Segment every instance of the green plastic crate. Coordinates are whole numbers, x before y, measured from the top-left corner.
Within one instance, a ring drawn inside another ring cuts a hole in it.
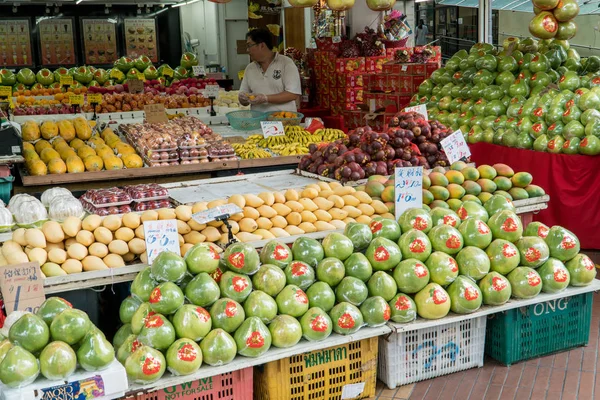
[[[15,178],[11,175],[10,175],[6,177],[0,177],[0,199],[6,204],[8,204],[10,197],[13,182]]]
[[[593,292],[562,298],[536,304],[491,315],[488,319],[486,331],[485,354],[505,365],[510,365],[514,363],[581,346],[587,345],[589,338],[593,298]]]

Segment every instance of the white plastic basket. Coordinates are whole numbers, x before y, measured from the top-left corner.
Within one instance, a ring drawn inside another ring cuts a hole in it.
[[[486,317],[484,316],[422,329],[400,332],[394,332],[379,339],[379,354],[378,377],[391,389],[403,385],[436,377],[472,368],[483,366],[484,350],[486,327]]]

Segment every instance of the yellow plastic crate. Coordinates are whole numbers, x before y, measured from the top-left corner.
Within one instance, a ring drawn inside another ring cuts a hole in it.
[[[338,346],[306,353],[275,361],[254,368],[254,400],[319,400],[323,399],[338,400],[342,398],[342,393],[346,387],[346,395],[350,393],[357,393],[356,397],[343,397],[350,399],[362,399],[375,396],[376,387],[377,359],[378,353],[378,336]]]

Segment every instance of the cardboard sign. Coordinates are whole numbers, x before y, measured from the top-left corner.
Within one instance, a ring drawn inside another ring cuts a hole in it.
[[[168,67],[163,68],[162,73],[163,76],[167,76],[172,78],[174,74],[174,72],[171,68],[167,66]]]
[[[193,71],[193,74],[196,76],[204,76],[206,75],[205,68],[204,66],[194,66],[192,67]]]
[[[235,204],[230,203],[225,205],[219,206],[195,213],[191,216],[197,223],[201,224],[205,224],[209,222],[214,221],[217,217],[225,215],[232,215],[237,214],[243,212],[241,208]]]
[[[8,86],[0,86],[0,98],[7,98],[11,97],[12,93],[12,87]]]
[[[219,94],[220,88],[220,86],[218,85],[207,85],[204,90],[204,97],[208,98],[212,97],[213,98],[217,98]]]
[[[464,138],[462,131],[459,129],[453,133],[449,136],[445,138],[440,142],[450,164],[460,160],[463,158],[470,157],[471,153],[469,148]]]
[[[358,397],[363,393],[366,383],[364,382],[360,382],[358,383],[348,384],[343,386],[342,389],[341,399],[343,400],[348,399],[353,399]]]
[[[415,112],[423,116],[424,116],[425,119],[428,120],[428,116],[427,109],[425,104],[421,104],[417,106],[407,107],[403,110],[406,112]]]
[[[164,123],[168,122],[168,118],[165,111],[164,104],[159,103],[157,104],[149,104],[144,106],[144,110],[147,123]]]
[[[11,266],[3,267],[0,273],[0,288],[7,314],[17,311],[29,311],[35,313],[39,307],[45,300],[44,285],[40,267],[38,262],[31,262]]]
[[[281,121],[261,121],[261,126],[264,138],[267,138],[273,136],[285,136],[285,129]]]
[[[89,104],[102,104],[103,100],[103,98],[102,94],[98,94],[88,94],[87,96],[87,100]]]
[[[177,221],[173,219],[173,220],[144,221],[144,230],[147,254],[148,260],[148,264],[151,265],[155,258],[163,251],[170,251],[180,255],[180,250],[177,225]]]
[[[69,96],[69,103],[72,105],[77,105],[82,106],[84,103],[84,96],[80,94],[79,95],[73,94]]]
[[[73,77],[69,75],[61,75],[60,78],[60,85],[63,86],[69,86],[73,85]]]
[[[411,167],[395,168],[395,214],[396,220],[406,210],[410,208],[422,208],[422,191],[423,169],[422,165],[417,167]]]
[[[127,81],[128,89],[129,93],[140,93],[144,92],[144,82],[138,79],[130,79],[128,80]]]

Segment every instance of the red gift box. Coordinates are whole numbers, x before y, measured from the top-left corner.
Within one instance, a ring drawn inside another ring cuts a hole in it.
[[[388,57],[384,56],[379,56],[381,57],[366,57],[365,62],[365,70],[368,72],[381,73],[383,70],[383,65],[389,61],[390,60]]]
[[[440,62],[434,62],[436,63],[431,62],[427,62],[429,63],[426,63],[426,75],[427,77],[431,76],[432,73],[441,67]]]
[[[371,75],[368,80],[368,85],[367,87],[369,91],[373,91],[382,92],[389,88],[389,76],[384,74],[378,74],[376,75]]]
[[[337,74],[339,83],[338,87],[343,88],[353,88],[360,87],[360,88],[364,87],[364,74],[360,73],[349,73],[345,74]]]
[[[335,64],[335,70],[337,73],[358,72],[365,72],[365,57],[357,57],[355,58],[340,58],[336,59]]]
[[[362,104],[364,100],[364,93],[362,89],[349,89],[348,87],[345,91],[345,102],[350,103],[358,103]],[[340,101],[342,100],[341,98]]]

